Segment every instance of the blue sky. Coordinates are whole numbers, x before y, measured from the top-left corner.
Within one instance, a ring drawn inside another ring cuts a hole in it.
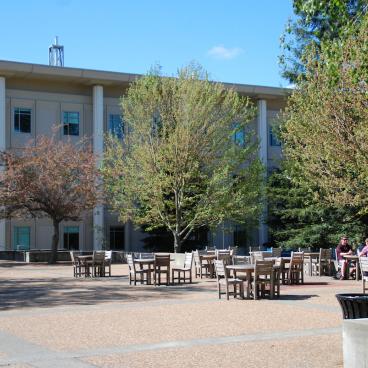
[[[210,74],[212,79],[225,82],[275,86],[287,86],[288,82],[281,79],[277,59],[279,52],[279,38],[283,31],[288,18],[292,16],[292,0],[229,0],[225,1],[215,0],[158,0],[154,1],[142,0],[129,1],[121,0],[21,0],[1,2],[0,41],[0,59],[43,64],[48,64],[48,48],[56,34],[65,48],[65,66],[134,73],[146,73],[151,66],[158,63],[162,66],[164,74],[171,75],[180,67],[194,61],[200,63]]]

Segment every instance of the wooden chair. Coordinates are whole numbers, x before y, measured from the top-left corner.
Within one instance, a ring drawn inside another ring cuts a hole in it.
[[[111,250],[109,251],[105,251],[104,271],[104,273],[103,271],[105,277],[108,272],[108,276],[111,277],[111,272],[112,256],[112,252]],[[106,271],[106,267],[108,271],[107,273]]]
[[[180,285],[182,280],[185,283],[188,279],[190,284],[191,282],[192,284],[192,269],[193,253],[187,253],[186,251],[185,256],[184,263],[183,267],[173,267],[172,270],[172,283],[174,283],[176,279]],[[178,275],[177,279],[175,277],[175,271]],[[186,277],[186,273],[189,273],[189,278]],[[183,273],[183,276],[180,275]]]
[[[155,254],[154,257],[154,285],[161,285],[161,276],[162,274],[166,275],[166,285],[169,286],[170,282],[170,255],[168,254]]]
[[[203,262],[201,258],[201,254],[204,254],[198,250],[197,250],[193,252],[194,261],[195,265],[195,275],[196,279],[198,277],[202,278],[202,277],[204,273],[205,277],[209,277],[210,275],[210,264],[206,262]],[[203,270],[205,271],[203,274]]]
[[[216,259],[219,260],[223,260],[224,263],[226,267],[226,265],[230,265],[232,263],[231,259],[230,250],[216,250]]]
[[[216,251],[216,247],[212,246],[206,246],[205,249],[205,251],[210,252],[215,252]]]
[[[281,257],[282,249],[281,247],[275,248],[273,246],[272,251],[272,257]]]
[[[299,283],[303,284],[304,282],[304,252],[292,252],[291,257],[288,273],[288,278],[287,280],[288,284],[299,284]]]
[[[249,253],[254,252],[258,252],[263,250],[261,246],[250,246],[249,249]]]
[[[105,252],[103,251],[95,251],[93,252],[92,265],[92,276],[95,277],[100,276],[104,276],[105,264]]]
[[[362,281],[363,291],[364,295],[368,289],[367,285],[366,287],[366,283],[368,280],[368,257],[359,257],[360,267]]]
[[[73,269],[73,276],[76,277],[81,277],[82,273],[82,267],[79,261],[74,256],[74,252],[72,251],[70,251],[71,263],[72,261]]]
[[[263,261],[264,259],[264,255],[263,251],[255,251],[251,253],[251,263],[254,264],[255,264],[256,261]]]
[[[229,300],[229,295],[233,295],[235,299],[235,297],[240,295],[240,298],[244,298],[243,281],[237,278],[230,278],[224,264],[223,260],[215,260],[214,263],[217,280],[218,288],[218,296],[220,300],[222,294],[226,294],[227,300]],[[221,291],[221,285],[224,285],[227,291],[223,292]],[[228,287],[233,286],[233,292],[230,291]]]
[[[253,277],[252,287],[253,295],[254,299],[258,299],[260,294],[262,298],[267,292],[272,300],[275,293],[275,278],[273,264],[274,266],[274,261],[268,261],[256,260],[255,264],[254,279]]]
[[[318,259],[312,259],[311,265],[312,269],[311,272],[313,276],[321,276],[327,274],[327,275],[331,275],[331,267],[332,263],[331,254],[332,250],[331,248],[327,249],[320,248],[319,257]]]
[[[140,283],[143,284],[145,280],[148,285],[148,279],[147,274],[152,270],[144,269],[136,269],[136,265],[132,254],[127,254],[127,261],[129,269],[129,284],[130,286],[133,281],[135,286],[136,285],[137,279],[137,275],[140,275]],[[146,274],[146,278],[144,277]]]

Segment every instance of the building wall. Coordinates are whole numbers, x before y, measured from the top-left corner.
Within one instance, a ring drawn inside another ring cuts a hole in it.
[[[6,79],[6,95],[5,104],[6,126],[6,149],[21,149],[30,139],[34,139],[40,135],[52,135],[52,125],[63,123],[63,111],[79,111],[80,117],[79,136],[64,136],[61,128],[59,134],[59,139],[71,139],[75,142],[83,136],[91,137],[93,143],[93,102],[92,93],[94,84],[92,80],[90,85],[66,82],[62,79],[49,81],[44,79],[26,79],[15,76]],[[42,219],[17,220],[15,219],[6,221],[5,229],[6,249],[15,249],[14,229],[18,226],[30,226],[30,249],[50,249],[53,230],[52,223],[48,218]],[[101,235],[105,243],[109,244],[110,226],[124,226],[125,232],[125,249],[143,251],[143,241],[145,234],[134,228],[132,224],[121,224],[116,215],[109,213],[105,208],[104,215],[105,227]],[[80,223],[67,222],[60,224],[60,236],[59,247],[63,248],[64,244],[63,231],[66,226],[79,226],[79,242],[81,250],[92,250],[94,239],[93,214],[88,212]],[[119,97],[127,88],[123,83],[120,87],[114,86],[103,86],[103,92],[104,96],[103,103],[104,110],[103,117],[104,130],[107,131],[109,114],[120,114]],[[32,108],[31,133],[14,132],[13,111],[15,107]],[[270,124],[284,104],[284,98],[276,97],[266,98],[267,110],[267,120]],[[278,167],[281,152],[280,146],[270,146],[269,133],[267,133],[267,167]],[[220,228],[212,237],[213,242],[220,248],[232,244],[234,236],[233,232],[223,233]],[[249,237],[253,243],[259,242],[258,230],[254,229]],[[256,131],[257,125],[257,119],[251,125]]]

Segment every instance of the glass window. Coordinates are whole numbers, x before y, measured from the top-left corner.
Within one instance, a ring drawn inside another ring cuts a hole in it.
[[[64,248],[70,250],[79,250],[79,226],[65,226],[64,229]]]
[[[117,114],[110,114],[109,117],[109,124],[108,129],[110,134],[114,135],[115,137],[119,139],[123,139],[124,135],[124,123],[122,119],[121,115]]]
[[[233,139],[234,143],[241,147],[244,147],[245,145],[245,134],[244,127],[242,127],[240,128],[238,123],[234,122],[232,125],[234,131],[233,135]]]
[[[14,227],[14,249],[17,250],[29,250],[30,248],[30,227],[26,226],[18,226]]]
[[[115,227],[110,227],[110,249],[113,250],[121,250],[125,248],[125,244],[124,227],[122,226],[117,226]]]
[[[272,127],[270,125],[269,129],[270,145],[273,146],[281,146],[281,142],[279,141],[277,137],[273,131]]]
[[[63,115],[63,119],[64,135],[68,135],[77,136],[79,135],[79,127],[80,119],[79,112],[64,112]]]
[[[15,132],[26,133],[30,133],[31,131],[31,116],[32,110],[28,108],[20,108],[16,107],[15,109],[14,107],[14,130]]]

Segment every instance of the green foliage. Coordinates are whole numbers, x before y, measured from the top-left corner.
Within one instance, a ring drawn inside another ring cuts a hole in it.
[[[269,227],[272,240],[277,246],[281,246],[285,248],[312,247],[317,248],[322,247],[327,248],[336,246],[341,235],[348,234],[352,242],[356,244],[362,241],[365,236],[365,232],[367,221],[367,217],[356,216],[356,212],[354,208],[350,207],[335,207],[324,203],[316,199],[315,192],[318,188],[303,184],[300,178],[301,185],[294,182],[290,179],[298,175],[293,168],[289,167],[274,173],[269,177],[268,184],[269,214]]]
[[[238,144],[234,139],[234,135],[237,131],[244,130],[256,111],[248,99],[218,83],[210,82],[206,74],[201,68],[191,65],[180,70],[176,78],[164,78],[156,68],[144,78],[138,79],[132,84],[122,102],[123,114],[129,133],[122,144],[110,137],[106,140],[106,150],[104,164],[102,170],[110,204],[114,210],[118,211],[122,220],[132,219],[137,225],[147,225],[149,230],[162,227],[167,228],[174,236],[175,250],[179,250],[181,244],[196,228],[216,226],[226,219],[241,223],[254,216],[258,216],[260,209],[261,185],[263,168],[256,155],[257,142],[249,133],[245,145]]]
[[[312,46],[316,49],[318,55],[322,42],[339,39],[345,33],[346,29],[349,25],[359,23],[361,18],[367,11],[368,0],[294,0],[293,5],[295,15],[295,19],[289,21],[281,38],[281,44],[282,54],[279,59],[283,77],[296,84],[298,77],[305,75],[305,64],[304,55]]]

